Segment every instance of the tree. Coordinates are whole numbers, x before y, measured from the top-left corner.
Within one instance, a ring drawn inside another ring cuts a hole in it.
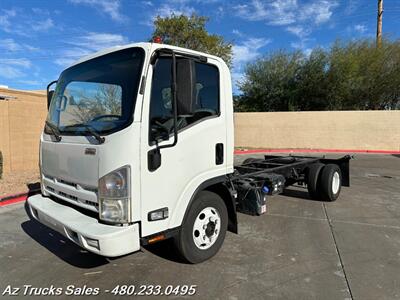
[[[239,87],[243,93],[235,99],[235,109],[239,111],[276,111],[305,110],[356,110],[379,109],[398,109],[400,105],[400,41],[383,40],[381,47],[377,48],[373,40],[361,40],[346,42],[337,41],[328,49],[315,48],[308,57],[300,52],[279,51],[265,56],[248,65],[245,70],[245,78]]]
[[[399,95],[400,91],[400,52],[399,41],[391,42],[387,40],[382,41],[381,47],[377,48],[373,40],[361,40],[344,43],[337,41],[332,47],[329,54],[330,66],[327,72],[327,76],[329,83],[326,96],[329,101],[328,109],[342,109],[346,110],[353,109],[359,110],[372,109],[386,109],[395,108],[400,99]]]
[[[283,51],[279,51],[263,58],[257,60],[253,63],[247,66],[245,72],[245,79],[239,86],[243,94],[237,105],[241,111],[281,111],[294,110],[295,106],[296,79],[302,63],[304,56],[300,51],[289,53]]]
[[[304,57],[301,66],[297,72],[295,96],[295,100],[293,106],[294,110],[300,110],[304,111],[313,110],[324,110],[327,105],[326,90],[329,83],[327,79],[326,72],[328,67],[329,59],[326,52],[321,49],[317,48],[313,50],[308,59]]]
[[[168,17],[162,17],[158,16],[154,21],[155,29],[152,35],[152,38],[157,37],[161,37],[163,43],[186,48],[203,52],[221,57],[230,67],[232,60],[232,43],[225,41],[223,37],[215,34],[209,34],[205,27],[209,19],[206,17],[193,14],[189,17],[184,15],[177,15],[173,14]]]

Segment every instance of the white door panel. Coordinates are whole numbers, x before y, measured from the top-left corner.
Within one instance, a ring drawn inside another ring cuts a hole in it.
[[[191,196],[199,185],[206,180],[226,173],[226,168],[224,164],[217,166],[215,160],[215,144],[220,143],[225,144],[225,129],[223,125],[223,117],[221,116],[216,118],[203,121],[179,133],[177,145],[171,148],[161,149],[161,166],[152,173],[147,169],[142,169],[142,218],[143,222],[142,231],[143,236],[169,228],[179,226]],[[148,212],[164,207],[168,207],[169,211],[169,218],[165,220],[148,222],[147,217]],[[143,155],[145,161],[142,161],[142,166],[147,166],[147,155]],[[148,147],[148,151],[155,147]]]
[[[152,71],[150,67],[147,77],[148,77],[142,110],[141,153],[141,187],[142,231],[142,236],[147,236],[171,228],[180,226],[188,204],[195,190],[205,181],[211,178],[226,174],[226,139],[225,106],[221,105],[219,115],[203,119],[190,125],[179,132],[178,137],[178,142],[174,147],[161,149],[161,166],[153,172],[149,171],[147,157],[149,151],[156,146],[149,146],[149,114]],[[148,212],[168,207],[169,216],[166,220],[148,221]],[[216,146],[219,142],[224,145],[224,163],[216,165]],[[164,141],[159,145],[172,144],[174,139],[172,135],[168,141]],[[218,62],[213,63],[218,67]]]

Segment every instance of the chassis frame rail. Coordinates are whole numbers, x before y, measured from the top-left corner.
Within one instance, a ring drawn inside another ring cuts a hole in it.
[[[287,156],[265,155],[263,159],[253,158],[242,164],[235,167],[235,171],[230,179],[234,182],[235,181],[248,178],[261,179],[272,174],[279,174],[285,177],[287,186],[296,183],[304,182],[307,168],[312,164],[316,163],[331,164],[335,164],[339,166],[342,174],[342,186],[350,186],[349,163],[353,156],[347,155],[337,159],[327,158],[324,156],[319,157],[301,156],[293,155]]]

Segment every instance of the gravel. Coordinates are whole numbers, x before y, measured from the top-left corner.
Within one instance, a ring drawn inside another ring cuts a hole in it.
[[[27,192],[30,190],[35,189],[40,187],[40,181],[39,170],[21,171],[5,174],[3,174],[3,178],[0,181],[0,198],[7,195],[20,193]]]

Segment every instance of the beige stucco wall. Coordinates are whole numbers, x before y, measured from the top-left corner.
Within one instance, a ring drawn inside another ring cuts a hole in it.
[[[277,112],[255,113],[235,113],[235,147],[241,147],[275,149],[333,149],[356,150],[377,150],[400,151],[400,111],[325,111],[321,112]]]
[[[12,171],[27,170],[38,168],[39,142],[40,134],[43,128],[44,121],[47,113],[46,104],[46,98],[44,93],[34,92],[20,91],[8,89],[0,89],[0,95],[10,96],[15,98],[7,100],[0,100],[0,150],[3,154],[4,162],[3,168],[5,173]]]
[[[9,129],[8,108],[8,102],[2,101],[0,101],[0,151],[2,152],[3,160],[3,170],[4,172],[9,171],[10,167],[9,161],[10,153],[10,146]]]

